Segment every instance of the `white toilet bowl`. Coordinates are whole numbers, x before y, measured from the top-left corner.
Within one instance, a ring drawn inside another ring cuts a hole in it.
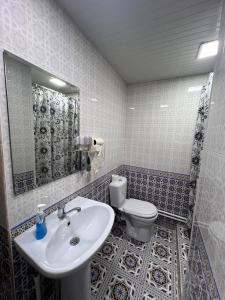
[[[158,215],[158,211],[156,207],[151,203],[144,201],[131,198],[130,199],[126,199],[122,207],[119,208],[120,211],[124,213],[124,215],[127,227],[126,226],[126,231],[128,235],[137,240],[143,242],[147,242],[151,239],[153,232],[154,227],[153,222],[157,219]]]
[[[120,176],[112,176],[112,181],[109,186],[110,190],[110,197],[111,205],[119,210],[124,213],[125,220],[127,225],[126,230],[128,235],[137,240],[142,242],[146,242],[150,241],[153,231],[153,224],[156,219],[158,215],[158,211],[156,207],[152,203],[145,201],[135,199],[131,198],[126,200],[127,188],[127,178]]]

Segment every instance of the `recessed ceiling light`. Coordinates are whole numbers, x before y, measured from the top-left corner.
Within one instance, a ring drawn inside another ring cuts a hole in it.
[[[59,79],[55,78],[51,78],[49,81],[58,86],[62,86],[61,87],[66,85],[67,84],[63,81]]]
[[[90,101],[94,102],[98,102],[99,100],[96,98],[90,98]]]
[[[166,105],[160,105],[160,108],[167,108],[169,106],[165,104]]]
[[[191,86],[193,87],[189,87],[188,90],[189,94],[191,92],[196,92],[201,91],[202,87],[203,86]]]
[[[198,59],[201,59],[217,55],[218,51],[219,42],[220,41],[216,40],[214,41],[213,41],[201,44],[199,50],[198,55]]]
[[[135,110],[135,107],[129,107],[130,110]]]

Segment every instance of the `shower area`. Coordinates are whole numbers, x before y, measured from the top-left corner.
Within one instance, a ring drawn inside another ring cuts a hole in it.
[[[172,286],[176,286],[176,275],[178,282],[178,289],[172,296],[182,299],[187,291],[190,292],[188,283],[193,282],[187,278],[188,270],[194,269],[193,274],[195,273],[199,260],[204,261],[206,266],[204,247],[196,251],[196,245],[195,206],[198,206],[197,190],[202,154],[207,133],[208,116],[213,105],[210,101],[214,73],[152,82],[144,84],[130,85],[128,91],[126,126],[127,139],[125,149],[127,154],[123,172],[128,181],[128,198],[132,198],[149,201],[157,206],[160,215],[157,224],[155,236],[165,240],[163,251],[168,259],[170,251],[170,240],[176,250],[177,258],[170,258],[177,261],[176,267],[171,269],[168,262],[168,269],[160,269],[161,278],[172,279]],[[151,253],[157,257],[162,259],[157,239],[152,244]],[[207,282],[203,268],[201,268],[203,279]],[[199,256],[197,262],[195,256],[197,252]],[[166,270],[170,273],[171,277],[167,275]],[[167,289],[166,294],[171,294]],[[200,255],[205,257],[200,259]],[[204,291],[200,291],[202,296]],[[192,285],[191,289],[195,291]]]

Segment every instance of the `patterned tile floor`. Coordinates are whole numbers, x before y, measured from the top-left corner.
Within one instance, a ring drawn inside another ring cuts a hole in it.
[[[116,222],[113,227],[111,233],[102,247],[93,259],[91,264],[92,300],[142,300],[175,299],[180,299],[178,291],[178,285],[181,281],[178,275],[185,270],[185,254],[186,252],[185,243],[182,237],[185,239],[185,228],[179,223],[163,218],[156,222],[153,236],[150,242],[146,243],[139,242],[129,237],[125,232],[125,224]],[[177,265],[177,254],[184,255],[182,262]],[[178,249],[178,245],[185,249]]]

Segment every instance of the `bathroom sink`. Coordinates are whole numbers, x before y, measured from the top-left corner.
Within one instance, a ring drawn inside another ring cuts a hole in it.
[[[36,240],[35,235],[35,225],[14,239],[16,246],[21,255],[25,257],[29,263],[35,267],[40,273],[49,278],[62,278],[68,276],[82,268],[102,245],[110,232],[114,221],[114,212],[112,208],[106,204],[85,198],[81,197],[77,197],[66,205],[66,212],[74,207],[81,207],[81,212],[71,212],[67,217],[62,220],[58,219],[56,212],[46,217],[46,223],[48,231],[46,236],[41,240]]]

